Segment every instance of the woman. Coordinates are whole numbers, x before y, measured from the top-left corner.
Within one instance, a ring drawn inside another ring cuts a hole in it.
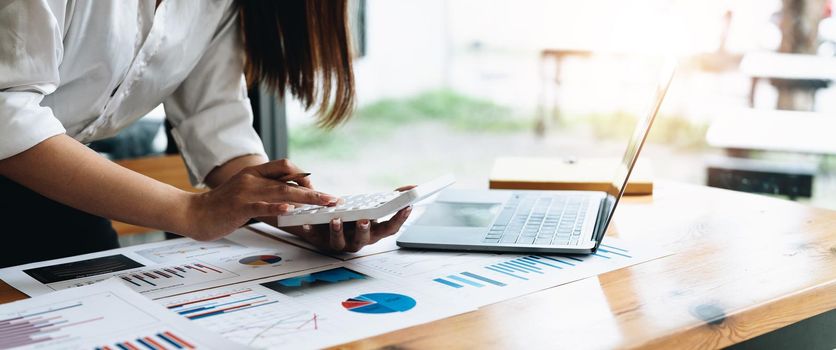
[[[292,203],[333,205],[337,197],[315,191],[308,180],[300,180],[298,186],[274,180],[281,176],[303,171],[286,160],[269,161],[253,128],[245,80],[261,82],[281,95],[287,90],[309,107],[318,107],[320,124],[329,128],[345,120],[353,107],[354,89],[346,16],[346,1],[323,0],[235,1],[140,0],[136,1],[0,0],[0,203],[3,235],[0,247],[0,267],[118,247],[108,218],[173,232],[199,240],[210,240],[222,237],[256,217],[266,221],[293,208]],[[193,195],[116,165],[86,147],[85,143],[114,135],[162,102],[193,184],[211,187],[211,191]],[[397,231],[410,213],[405,208],[387,222],[358,221],[287,229],[323,249],[355,251]]]

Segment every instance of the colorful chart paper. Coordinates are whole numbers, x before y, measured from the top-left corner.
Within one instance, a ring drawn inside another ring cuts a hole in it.
[[[363,294],[353,298],[350,298],[342,302],[342,306],[346,309],[353,312],[369,314],[381,314],[399,312],[404,312],[409,310],[416,306],[416,301],[412,298],[405,295],[393,293],[370,293]]]
[[[251,256],[240,259],[238,262],[245,265],[256,266],[270,265],[277,264],[282,261],[281,257],[274,255],[257,255],[255,256]]]

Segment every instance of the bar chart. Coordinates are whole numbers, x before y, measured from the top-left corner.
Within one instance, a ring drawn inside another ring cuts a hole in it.
[[[626,267],[667,255],[663,250],[651,245],[628,241],[613,237],[607,237],[594,254],[578,255],[512,254],[401,250],[364,257],[351,261],[351,265],[356,265],[413,283],[425,293],[461,301],[470,307],[478,307]]]
[[[194,320],[221,315],[269,305],[279,302],[270,298],[263,293],[254,292],[251,288],[239,288],[241,289],[226,290],[200,296],[196,298],[191,298],[184,300],[173,301],[165,306],[170,310],[187,318]]]
[[[130,270],[146,266],[122,254],[107,256],[41,267],[26,270],[22,271],[44,285],[59,286],[58,288],[53,288],[54,290],[66,288],[59,287],[66,284],[67,287],[76,286],[80,286],[72,282],[81,279],[85,279],[93,276],[108,275],[117,272]]]
[[[9,314],[0,315],[0,349],[31,346],[45,346],[52,343],[69,341],[89,335],[122,331],[142,326],[157,321],[152,317],[139,311],[134,307],[115,295],[106,293],[73,300],[34,307],[22,310]],[[132,315],[130,319],[119,317],[120,313]]]
[[[361,282],[370,278],[363,274],[344,267],[340,267],[331,269],[298,276],[265,283],[261,285],[272,290],[292,297],[303,296],[313,293],[319,290],[325,290],[335,288],[345,288],[346,284],[354,282]]]
[[[112,344],[99,346],[95,347],[96,350],[121,350],[125,349],[129,350],[140,349],[165,350],[182,349],[196,349],[197,347],[180,335],[176,335],[174,332],[165,330],[144,336],[140,336],[130,340],[117,341]]]
[[[458,289],[463,288],[504,287],[516,282],[527,281],[540,278],[560,270],[569,270],[580,266],[589,260],[603,259],[607,260],[618,259],[630,259],[629,250],[611,245],[602,245],[595,254],[589,255],[558,255],[554,256],[538,255],[531,255],[502,259],[496,262],[478,267],[468,271],[433,278],[432,281],[449,288]]]
[[[137,292],[144,293],[163,290],[171,288],[194,285],[209,282],[230,278],[237,277],[238,275],[222,268],[205,263],[194,262],[192,263],[172,265],[155,268],[151,268],[120,274],[116,276]]]
[[[173,312],[189,319],[201,326],[240,344],[261,348],[283,346],[295,341],[304,334],[316,337],[319,331],[329,325],[329,318],[308,310],[297,304],[286,301],[281,301],[275,293],[268,289],[259,285],[245,284],[190,293],[158,300],[157,302]]]
[[[205,255],[228,254],[237,250],[244,250],[246,247],[226,239],[220,239],[220,240],[208,242],[200,242],[189,240],[185,240],[181,243],[165,245],[136,251],[137,254],[156,263],[168,263],[177,261],[194,259]]]

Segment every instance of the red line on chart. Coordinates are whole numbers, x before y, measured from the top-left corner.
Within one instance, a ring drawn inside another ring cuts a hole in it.
[[[201,264],[194,264],[197,266],[211,270],[218,273],[222,273],[222,272],[218,270],[208,266]]]
[[[189,343],[178,337],[172,333],[167,331],[165,331],[164,334],[170,337],[183,344],[187,347],[190,348],[194,348],[194,346]]]
[[[191,304],[217,299],[228,297],[232,295],[249,292],[252,289],[247,289],[241,291],[233,292],[221,295],[195,300],[181,303],[167,306],[169,309]]]
[[[165,349],[167,348],[163,346],[149,337],[145,337],[144,339],[148,342],[152,344],[160,349]]]
[[[312,319],[306,321],[295,329],[300,329],[305,326],[311,322],[315,323],[314,324],[314,329],[316,330],[318,329],[317,320],[317,316],[314,312]]]
[[[194,269],[195,270],[203,273],[207,273],[207,272],[201,269],[195,268],[197,267],[189,266],[187,264],[186,268]]]
[[[261,302],[244,304],[232,306],[227,308],[214,310],[207,312],[185,316],[190,319],[199,318],[200,316],[204,316],[209,314],[213,314],[224,313],[224,312],[248,307],[253,306],[264,303],[264,301]]]

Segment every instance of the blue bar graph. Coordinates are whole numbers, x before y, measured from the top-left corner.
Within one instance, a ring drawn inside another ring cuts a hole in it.
[[[448,281],[442,278],[437,278],[432,281],[434,281],[450,287],[457,288],[462,288],[463,286],[450,281]]]
[[[541,268],[537,266],[536,265],[535,263],[525,259],[526,258],[521,258],[523,259],[516,259],[512,262],[520,263],[525,265],[536,269],[537,270],[541,270]]]
[[[469,286],[480,288],[490,285],[501,287],[505,286],[508,284],[474,273],[465,271],[460,273],[459,275],[450,275],[443,278],[437,278],[432,280],[443,285],[457,289]]]
[[[522,272],[526,274],[531,273],[531,271],[522,268],[516,265],[509,262],[503,262],[496,265],[494,266],[500,266],[504,267],[513,271]]]
[[[556,255],[551,256],[539,255],[530,255],[519,257],[511,258],[488,265],[483,266],[485,274],[466,271],[433,279],[433,281],[443,286],[455,289],[470,289],[469,287],[481,288],[488,287],[504,287],[515,282],[527,281],[533,278],[548,278],[549,274],[559,273],[558,270],[571,269],[590,258],[586,256]],[[601,248],[591,256],[607,259],[632,258],[627,249],[601,244]]]
[[[147,348],[151,350],[157,350],[157,348],[152,346],[147,342],[144,340],[140,338],[138,338],[135,340]]]
[[[459,276],[454,275],[450,275],[447,277],[456,281],[461,282],[468,285],[479,288],[483,287],[484,285],[477,282],[472,281]]]
[[[217,304],[219,303],[208,303],[202,306],[189,309],[182,310],[178,312],[181,315],[187,315],[192,313],[197,312],[214,309],[218,308],[218,307],[236,304],[248,301],[260,299],[265,297],[264,295],[254,296],[254,297],[236,300],[231,302],[223,303]]]
[[[505,269],[499,267],[495,265],[491,266],[484,267],[486,268],[486,269],[504,274],[513,277],[518,278],[516,279],[528,280],[528,278],[517,275],[511,272],[509,272]]]
[[[607,250],[599,247],[598,252],[613,254],[628,258],[632,258],[631,256],[614,250]]]
[[[492,267],[499,270],[506,272],[513,272],[516,270],[509,269],[505,267],[498,265],[493,265],[489,267]]]
[[[221,314],[234,312],[253,308],[273,304],[279,301],[268,301],[270,302],[257,303],[253,303],[242,306],[234,306],[226,309],[222,309],[215,311],[211,311],[204,313],[199,314],[190,316],[184,316],[189,319],[194,320],[219,315]]]
[[[539,260],[535,257],[531,256],[527,257],[522,258],[533,263],[540,264],[550,267],[558,269],[563,269],[562,267]]]
[[[530,266],[515,259],[516,260],[508,261],[507,263],[535,273],[542,274],[544,273],[540,271],[542,269],[541,268],[534,266]]]
[[[545,256],[533,256],[534,258],[539,259],[545,259],[568,265],[571,266],[576,266],[573,263],[564,261],[556,258]]]
[[[462,272],[462,275],[464,275],[478,280],[498,286],[502,287],[507,285],[503,283],[489,278],[472,273],[468,272]]]
[[[621,248],[605,244],[602,243],[601,246],[616,250],[626,253],[629,252],[628,250]]]

